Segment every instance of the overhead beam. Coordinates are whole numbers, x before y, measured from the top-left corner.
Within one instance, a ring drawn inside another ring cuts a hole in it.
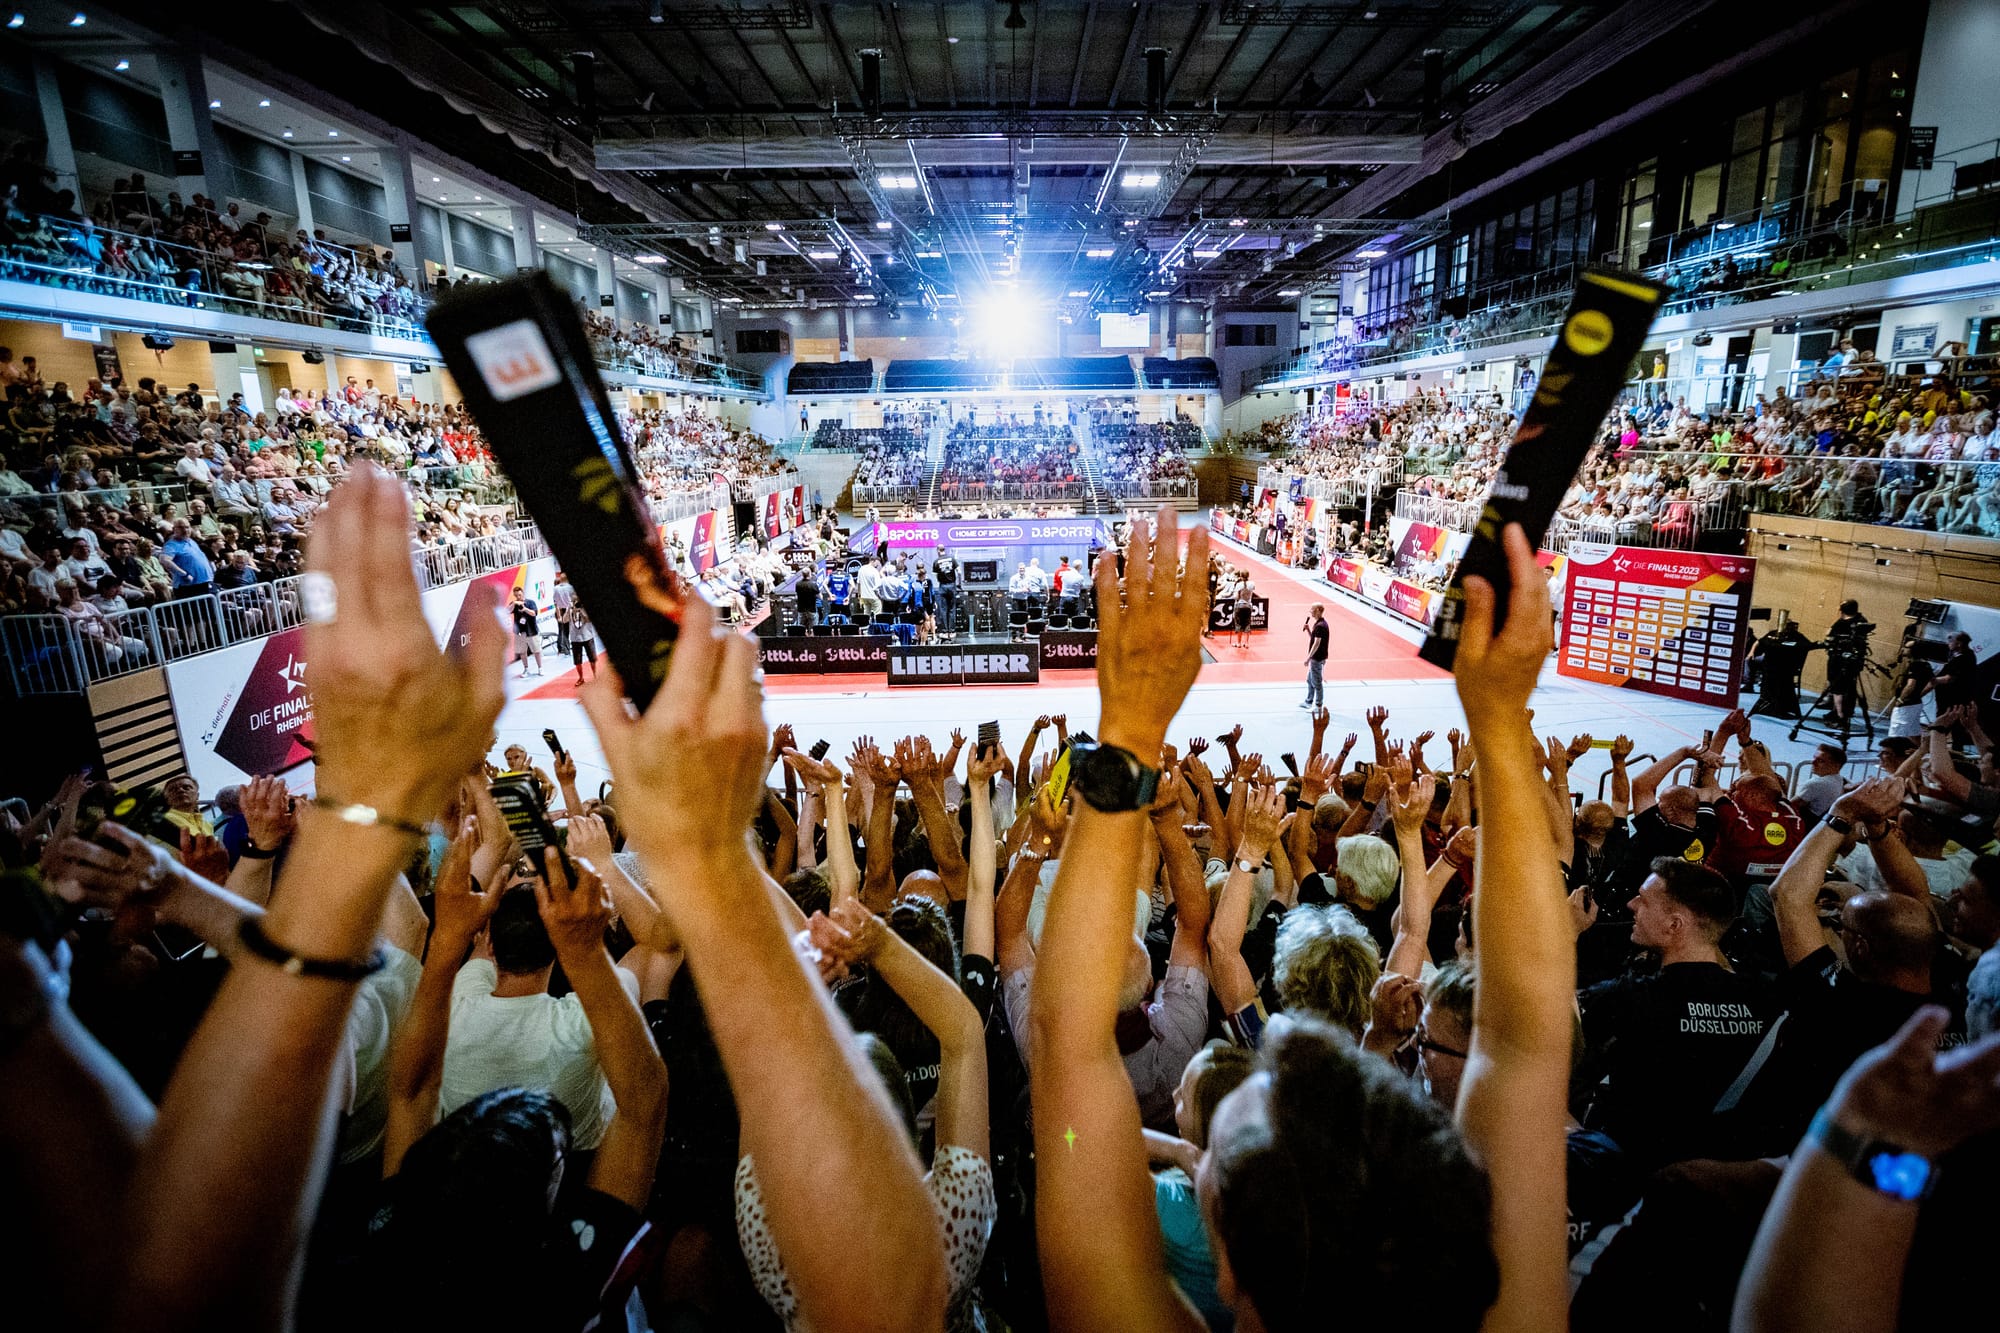
[[[1087,59],[1091,35],[1097,8],[1095,0],[1091,0],[1086,7],[1073,70],[1072,82],[1068,103],[1071,109],[1077,107],[1083,73]]]
[[[897,7],[891,5],[887,12],[887,26],[905,87],[907,108],[914,113],[918,105],[916,93],[914,73],[908,58]],[[878,17],[882,14],[882,5],[877,3]]]
[[[1146,18],[1150,13],[1150,5],[1135,5],[1131,11],[1131,21],[1127,40],[1109,90],[1105,105],[1114,110],[1118,107],[1119,92],[1133,56],[1137,50],[1140,37]]]

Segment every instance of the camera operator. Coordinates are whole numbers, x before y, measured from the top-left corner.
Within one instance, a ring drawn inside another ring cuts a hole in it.
[[[1751,714],[1793,719],[1799,716],[1798,680],[1807,655],[1816,645],[1805,637],[1794,622],[1787,621],[1783,626],[1762,636],[1754,647],[1748,662],[1759,672],[1758,700]]]
[[[1840,604],[1840,616],[1830,627],[1823,645],[1827,654],[1827,693],[1843,739],[1849,731],[1859,690],[1859,679],[1868,662],[1868,639],[1875,626],[1860,616],[1858,603],[1851,599]]]

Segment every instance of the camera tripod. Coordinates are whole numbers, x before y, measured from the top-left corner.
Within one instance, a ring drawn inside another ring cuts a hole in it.
[[[1862,721],[1866,738],[1872,749],[1875,743],[1875,733],[1872,713],[1863,682],[1867,667],[1874,667],[1874,663],[1866,663],[1863,672],[1856,675],[1852,683],[1850,715],[1845,721],[1835,717],[1828,721],[1821,708],[1840,692],[1830,681],[1810,706],[1803,708],[1789,733],[1788,739],[1796,740],[1803,729],[1840,741],[1844,747],[1851,734],[1851,725],[1856,715]]]

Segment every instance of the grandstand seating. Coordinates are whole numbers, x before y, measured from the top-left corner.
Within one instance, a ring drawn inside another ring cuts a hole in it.
[[[794,365],[787,374],[787,393],[793,396],[816,394],[857,394],[871,392],[874,376],[873,362],[868,360],[841,362],[801,362]]]

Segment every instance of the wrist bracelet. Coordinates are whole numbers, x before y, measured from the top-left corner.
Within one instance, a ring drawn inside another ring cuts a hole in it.
[[[320,795],[312,798],[312,805],[331,814],[349,825],[382,827],[414,837],[427,839],[431,833],[428,826],[392,817],[367,804],[343,802],[328,796]]]
[[[239,854],[239,859],[267,860],[275,858],[279,848],[265,849],[259,848],[253,843],[247,843]]]
[[[378,946],[362,961],[310,959],[297,954],[271,940],[261,925],[261,915],[251,915],[244,918],[238,930],[239,941],[249,954],[276,965],[288,975],[346,982],[360,981],[380,970],[385,965],[386,956]]]

